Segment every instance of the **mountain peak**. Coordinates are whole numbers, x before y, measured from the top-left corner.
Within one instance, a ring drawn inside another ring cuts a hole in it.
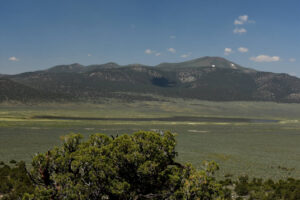
[[[101,64],[96,64],[90,65],[86,67],[85,72],[98,71],[96,70],[108,69],[117,68],[121,66],[114,62],[107,62],[109,63]]]
[[[222,57],[207,57],[199,58],[179,63],[163,63],[155,67],[136,64],[126,65],[122,66],[112,62],[104,64],[84,66],[77,63],[66,65],[59,65],[44,71],[31,72],[5,77],[12,81],[3,80],[0,84],[0,95],[0,102],[8,99],[24,101],[22,95],[32,100],[35,95],[37,99],[63,100],[64,98],[71,100],[86,100],[97,101],[104,98],[144,99],[138,95],[146,93],[158,95],[182,98],[193,98],[205,100],[224,101],[239,101],[244,100],[294,102],[300,103],[300,79],[284,74],[277,74],[269,72],[263,72],[257,71],[243,67]],[[5,97],[1,101],[1,95]]]
[[[191,60],[178,63],[162,63],[158,65],[157,66],[157,67],[162,68],[187,68],[209,67],[218,68],[226,68],[230,69],[239,70],[250,72],[252,71],[254,72],[255,70],[243,67],[237,64],[222,57],[214,57],[206,56],[204,57],[198,58]]]
[[[74,64],[64,65],[59,65],[52,67],[45,71],[56,73],[69,72],[83,72],[85,68],[86,67],[78,63],[72,63]]]
[[[109,62],[101,65],[112,66],[118,66],[120,65],[114,62]]]

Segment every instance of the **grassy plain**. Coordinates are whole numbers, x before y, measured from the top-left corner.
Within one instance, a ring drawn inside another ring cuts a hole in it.
[[[214,102],[178,99],[168,99],[168,101],[159,102],[157,101],[126,103],[111,101],[101,104],[43,104],[39,105],[5,104],[0,104],[0,160],[8,161],[12,159],[30,161],[35,152],[44,152],[55,145],[60,144],[60,136],[73,132],[82,134],[86,136],[93,133],[103,133],[111,135],[130,133],[140,130],[168,130],[177,133],[179,160],[183,162],[190,162],[199,167],[203,160],[216,160],[220,165],[220,174],[230,173],[236,175],[247,174],[267,178],[284,178],[290,176],[300,179],[300,104],[282,104],[267,102]],[[128,120],[83,120],[40,119],[36,116],[46,116],[92,118],[128,118]],[[207,117],[208,120],[183,120],[165,121],[158,118],[170,117],[175,116],[200,117]],[[157,118],[149,121],[131,121],[130,118]],[[240,119],[256,119],[250,122],[229,120],[233,118]],[[226,119],[223,121],[215,120],[215,118]],[[277,121],[266,121],[264,120],[279,120]]]

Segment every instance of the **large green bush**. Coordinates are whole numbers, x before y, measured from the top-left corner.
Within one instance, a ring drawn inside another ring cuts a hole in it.
[[[224,197],[221,185],[216,182],[212,175],[218,168],[214,162],[206,163],[204,170],[199,171],[194,169],[190,164],[182,165],[175,161],[177,154],[175,150],[176,141],[174,135],[169,132],[163,134],[141,131],[130,136],[124,135],[114,138],[101,134],[94,134],[87,141],[83,141],[81,135],[77,134],[72,134],[65,137],[62,147],[56,147],[46,153],[37,155],[33,160],[32,165],[31,176],[36,187],[33,196],[27,198],[40,199],[112,199],[116,200],[137,199],[214,199]]]

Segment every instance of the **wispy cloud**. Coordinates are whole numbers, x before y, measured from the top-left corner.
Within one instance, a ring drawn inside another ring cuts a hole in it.
[[[144,52],[144,53],[149,55],[154,54],[156,56],[160,56],[163,55],[159,52],[154,51],[156,50],[146,49]]]
[[[244,53],[248,52],[248,48],[244,47],[239,47],[238,50],[239,52]]]
[[[231,48],[225,48],[224,51],[224,55],[228,55],[232,53],[233,52]]]
[[[176,49],[172,48],[168,48],[167,51],[173,53],[173,54],[176,53]]]
[[[255,22],[254,20],[249,20],[249,16],[247,15],[242,15],[240,16],[236,19],[234,21],[234,25],[239,26],[252,23],[256,23]],[[244,34],[248,31],[244,28],[240,28],[236,27],[233,31],[234,34]]]
[[[7,60],[15,62],[19,61],[19,58],[18,58],[14,56],[11,57]]]
[[[236,25],[241,25],[245,24],[248,20],[249,16],[248,18],[248,15],[243,15],[239,16],[236,20],[235,18],[234,23]]]
[[[154,51],[150,49],[146,49],[144,52],[144,53],[149,55],[154,53],[156,51]]]
[[[263,55],[259,55],[255,57],[252,57],[249,59],[255,62],[275,62],[280,61],[280,57],[278,56],[273,56]]]
[[[190,51],[189,53],[183,54],[179,57],[183,58],[187,58],[190,57],[192,53]]]
[[[93,55],[91,54],[86,55],[89,57],[90,57]]]
[[[235,18],[234,23],[236,25],[242,25],[248,23],[255,23],[255,21],[253,20],[249,20],[249,16],[247,15],[243,15],[239,16],[236,20]]]
[[[234,34],[243,34],[247,32],[248,31],[244,28],[235,28],[233,31]]]
[[[169,38],[172,39],[176,39],[176,36],[174,35],[170,35]]]
[[[289,61],[291,62],[295,62],[297,60],[294,58],[290,58]]]

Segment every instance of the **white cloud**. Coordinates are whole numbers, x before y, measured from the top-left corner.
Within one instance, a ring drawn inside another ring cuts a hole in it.
[[[86,56],[90,57],[93,55],[89,54]]]
[[[13,56],[8,59],[11,61],[15,61],[15,62],[19,61],[19,58],[18,58],[14,56]]]
[[[294,58],[290,58],[289,61],[291,62],[295,62],[297,60]]]
[[[174,54],[175,52],[176,54],[176,50],[173,48],[169,48],[166,50]]]
[[[248,31],[244,28],[235,28],[233,31],[233,33],[238,34],[242,34],[247,32]]]
[[[184,58],[186,58],[190,56],[191,55],[185,54],[183,54],[179,57]]]
[[[170,35],[169,38],[172,39],[176,39],[176,36],[174,35]]]
[[[234,23],[236,25],[242,25],[243,23],[243,22],[239,20],[235,20]]]
[[[154,53],[154,51],[150,49],[146,49],[145,52],[145,54],[149,54],[149,55],[153,53]]]
[[[144,52],[144,53],[149,55],[154,54],[156,56],[160,56],[163,55],[159,52],[154,51],[156,50],[146,49]]]
[[[248,15],[241,15],[243,16],[239,16],[238,19],[245,22],[248,21]]]
[[[224,50],[224,54],[227,55],[231,54],[232,53],[232,49],[230,48],[225,48]]]
[[[280,61],[280,57],[276,56],[260,55],[259,55],[255,57],[252,57],[249,59],[255,62],[275,62]]]
[[[183,54],[179,57],[183,58],[187,58],[190,57],[192,53],[188,52],[190,53]]]
[[[253,20],[249,20],[249,19],[248,15],[242,15],[237,18],[239,19],[235,19],[234,22],[235,25],[242,25],[248,22],[249,23],[253,23],[254,21]]]
[[[238,50],[239,52],[244,53],[248,52],[248,48],[243,47],[239,47]]]

